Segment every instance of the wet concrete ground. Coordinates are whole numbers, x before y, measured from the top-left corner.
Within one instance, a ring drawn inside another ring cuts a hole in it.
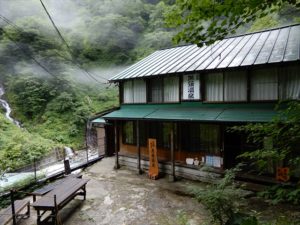
[[[87,185],[87,198],[84,202],[81,195],[75,198],[60,213],[60,218],[61,224],[70,225],[164,225],[199,225],[209,221],[208,213],[200,203],[199,203],[188,194],[188,188],[192,186],[203,186],[203,183],[184,180],[180,180],[175,182],[170,182],[167,177],[155,181],[147,178],[147,174],[140,175],[123,167],[118,170],[113,170],[114,162],[114,158],[104,158],[103,160],[86,169],[83,173],[83,178],[90,179]],[[249,203],[249,207],[246,211],[258,210],[260,217],[264,217],[266,221],[270,221],[279,216],[294,217],[300,217],[298,209],[292,206],[281,205],[274,207],[256,198],[248,199]],[[25,220],[20,223],[22,225],[31,225],[36,224],[36,212],[32,208],[32,213],[30,219]],[[271,225],[277,223],[267,223]]]
[[[117,170],[113,170],[114,162],[114,158],[106,158],[83,171],[83,178],[90,179],[87,185],[87,199],[83,202],[81,196],[76,197],[76,199],[71,201],[60,213],[60,217],[62,224],[69,225],[86,225],[90,224],[105,225],[179,225],[187,222],[191,225],[201,224],[207,216],[203,206],[190,196],[185,194],[187,185],[193,184],[187,181],[170,182],[167,176],[158,180],[151,180],[147,178],[147,174],[138,175],[135,171],[131,171],[124,168]],[[30,218],[21,223],[25,225],[36,224],[36,212],[32,208],[32,214]]]

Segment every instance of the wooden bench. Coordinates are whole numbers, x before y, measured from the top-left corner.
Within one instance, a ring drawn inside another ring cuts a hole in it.
[[[27,218],[30,216],[30,202],[27,200],[17,200],[13,202],[14,212],[15,210],[15,214],[14,216],[13,213],[12,205],[0,211],[0,225],[5,225],[12,221],[13,220],[15,225],[17,220]],[[27,210],[25,213],[21,214],[21,213],[27,206]],[[15,216],[15,219],[14,217]]]
[[[82,178],[82,174],[71,174],[61,179],[57,180],[54,182],[44,186],[44,187],[41,188],[36,190],[31,193],[33,197],[33,202],[37,201],[36,200],[36,196],[42,196],[53,190],[53,189],[61,183],[64,182],[65,179],[72,178]]]
[[[78,195],[84,196],[84,201],[86,198],[86,185],[89,180],[70,177],[71,178],[65,179],[52,190],[43,196],[32,204],[33,208],[37,211],[37,225],[44,224],[58,224],[59,220],[58,213],[64,206]]]

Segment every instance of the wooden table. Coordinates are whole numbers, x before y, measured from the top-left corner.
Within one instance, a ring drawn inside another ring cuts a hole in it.
[[[33,203],[33,207],[37,212],[37,225],[44,224],[58,224],[59,220],[58,219],[58,213],[64,206],[78,195],[84,196],[84,201],[86,198],[86,185],[89,180],[85,179],[80,179],[71,177],[71,178],[66,179],[62,182],[55,186],[53,190],[49,192]],[[44,220],[42,220],[43,215],[49,211],[51,215],[45,216]]]

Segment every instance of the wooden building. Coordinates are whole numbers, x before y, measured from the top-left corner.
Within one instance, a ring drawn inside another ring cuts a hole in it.
[[[300,99],[300,25],[294,25],[227,38],[210,46],[204,46],[200,48],[195,45],[190,45],[161,50],[157,51],[113,77],[110,81],[119,84],[120,96],[120,108],[102,116],[110,130],[109,137],[114,136],[114,142],[112,146],[116,152],[116,166],[123,164],[135,167],[139,171],[147,169],[148,155],[147,140],[152,137],[157,140],[157,154],[161,170],[175,177],[177,175],[196,178],[202,175],[197,164],[210,166],[219,171],[234,166],[238,161],[236,156],[245,151],[256,147],[246,143],[246,138],[238,134],[227,132],[228,127],[251,122],[269,122],[276,114],[274,107],[279,101]]]

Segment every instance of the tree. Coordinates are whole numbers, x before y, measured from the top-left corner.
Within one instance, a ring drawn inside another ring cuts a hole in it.
[[[175,43],[184,42],[197,44],[200,48],[204,43],[211,44],[218,40],[222,39],[228,35],[234,33],[238,27],[253,21],[257,18],[261,18],[277,10],[285,4],[287,3],[300,7],[300,0],[221,0],[205,0],[201,1],[197,0],[177,0],[175,4],[170,9],[166,16],[166,22],[171,27],[178,27],[181,29],[174,38]]]

